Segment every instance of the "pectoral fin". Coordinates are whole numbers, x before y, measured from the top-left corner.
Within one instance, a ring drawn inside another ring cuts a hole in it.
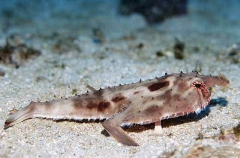
[[[126,133],[120,126],[114,118],[112,118],[103,122],[103,127],[107,130],[109,134],[119,142],[125,145],[132,146],[139,146],[139,144],[134,141],[131,137],[126,134]]]

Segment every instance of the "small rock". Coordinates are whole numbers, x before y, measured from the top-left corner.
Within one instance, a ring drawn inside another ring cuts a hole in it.
[[[228,48],[227,52],[228,58],[230,58],[232,62],[236,64],[239,63],[240,63],[240,43],[236,44],[234,44]]]
[[[176,59],[183,59],[184,58],[184,54],[185,44],[179,40],[177,39],[176,38],[176,43],[174,45],[174,55]]]

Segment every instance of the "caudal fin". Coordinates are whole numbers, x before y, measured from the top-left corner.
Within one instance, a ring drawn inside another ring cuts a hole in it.
[[[33,117],[33,113],[35,106],[35,102],[31,102],[28,106],[10,115],[6,121],[5,122],[4,129],[6,129],[10,127],[27,119],[29,119]]]

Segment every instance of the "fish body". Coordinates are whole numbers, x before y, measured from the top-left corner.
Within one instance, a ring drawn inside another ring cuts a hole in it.
[[[230,81],[222,75],[216,76],[206,76],[197,72],[187,73],[182,73],[176,74],[172,74],[157,78],[131,84],[121,85],[114,87],[96,90],[90,86],[87,87],[92,91],[81,95],[75,96],[69,98],[56,100],[47,102],[30,102],[30,104],[24,108],[9,116],[5,123],[5,129],[27,119],[36,118],[65,119],[72,119],[76,120],[89,119],[106,119],[102,124],[109,134],[119,142],[125,145],[134,146],[138,146],[138,144],[120,127],[127,124],[144,124],[155,123],[155,128],[161,128],[161,120],[185,115],[194,112],[198,112],[209,104],[211,95],[211,88],[215,85],[226,87]]]

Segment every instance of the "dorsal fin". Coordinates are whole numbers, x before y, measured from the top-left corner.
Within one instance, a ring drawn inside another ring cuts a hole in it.
[[[87,88],[93,92],[96,92],[97,90],[91,86],[90,85],[86,85]]]

